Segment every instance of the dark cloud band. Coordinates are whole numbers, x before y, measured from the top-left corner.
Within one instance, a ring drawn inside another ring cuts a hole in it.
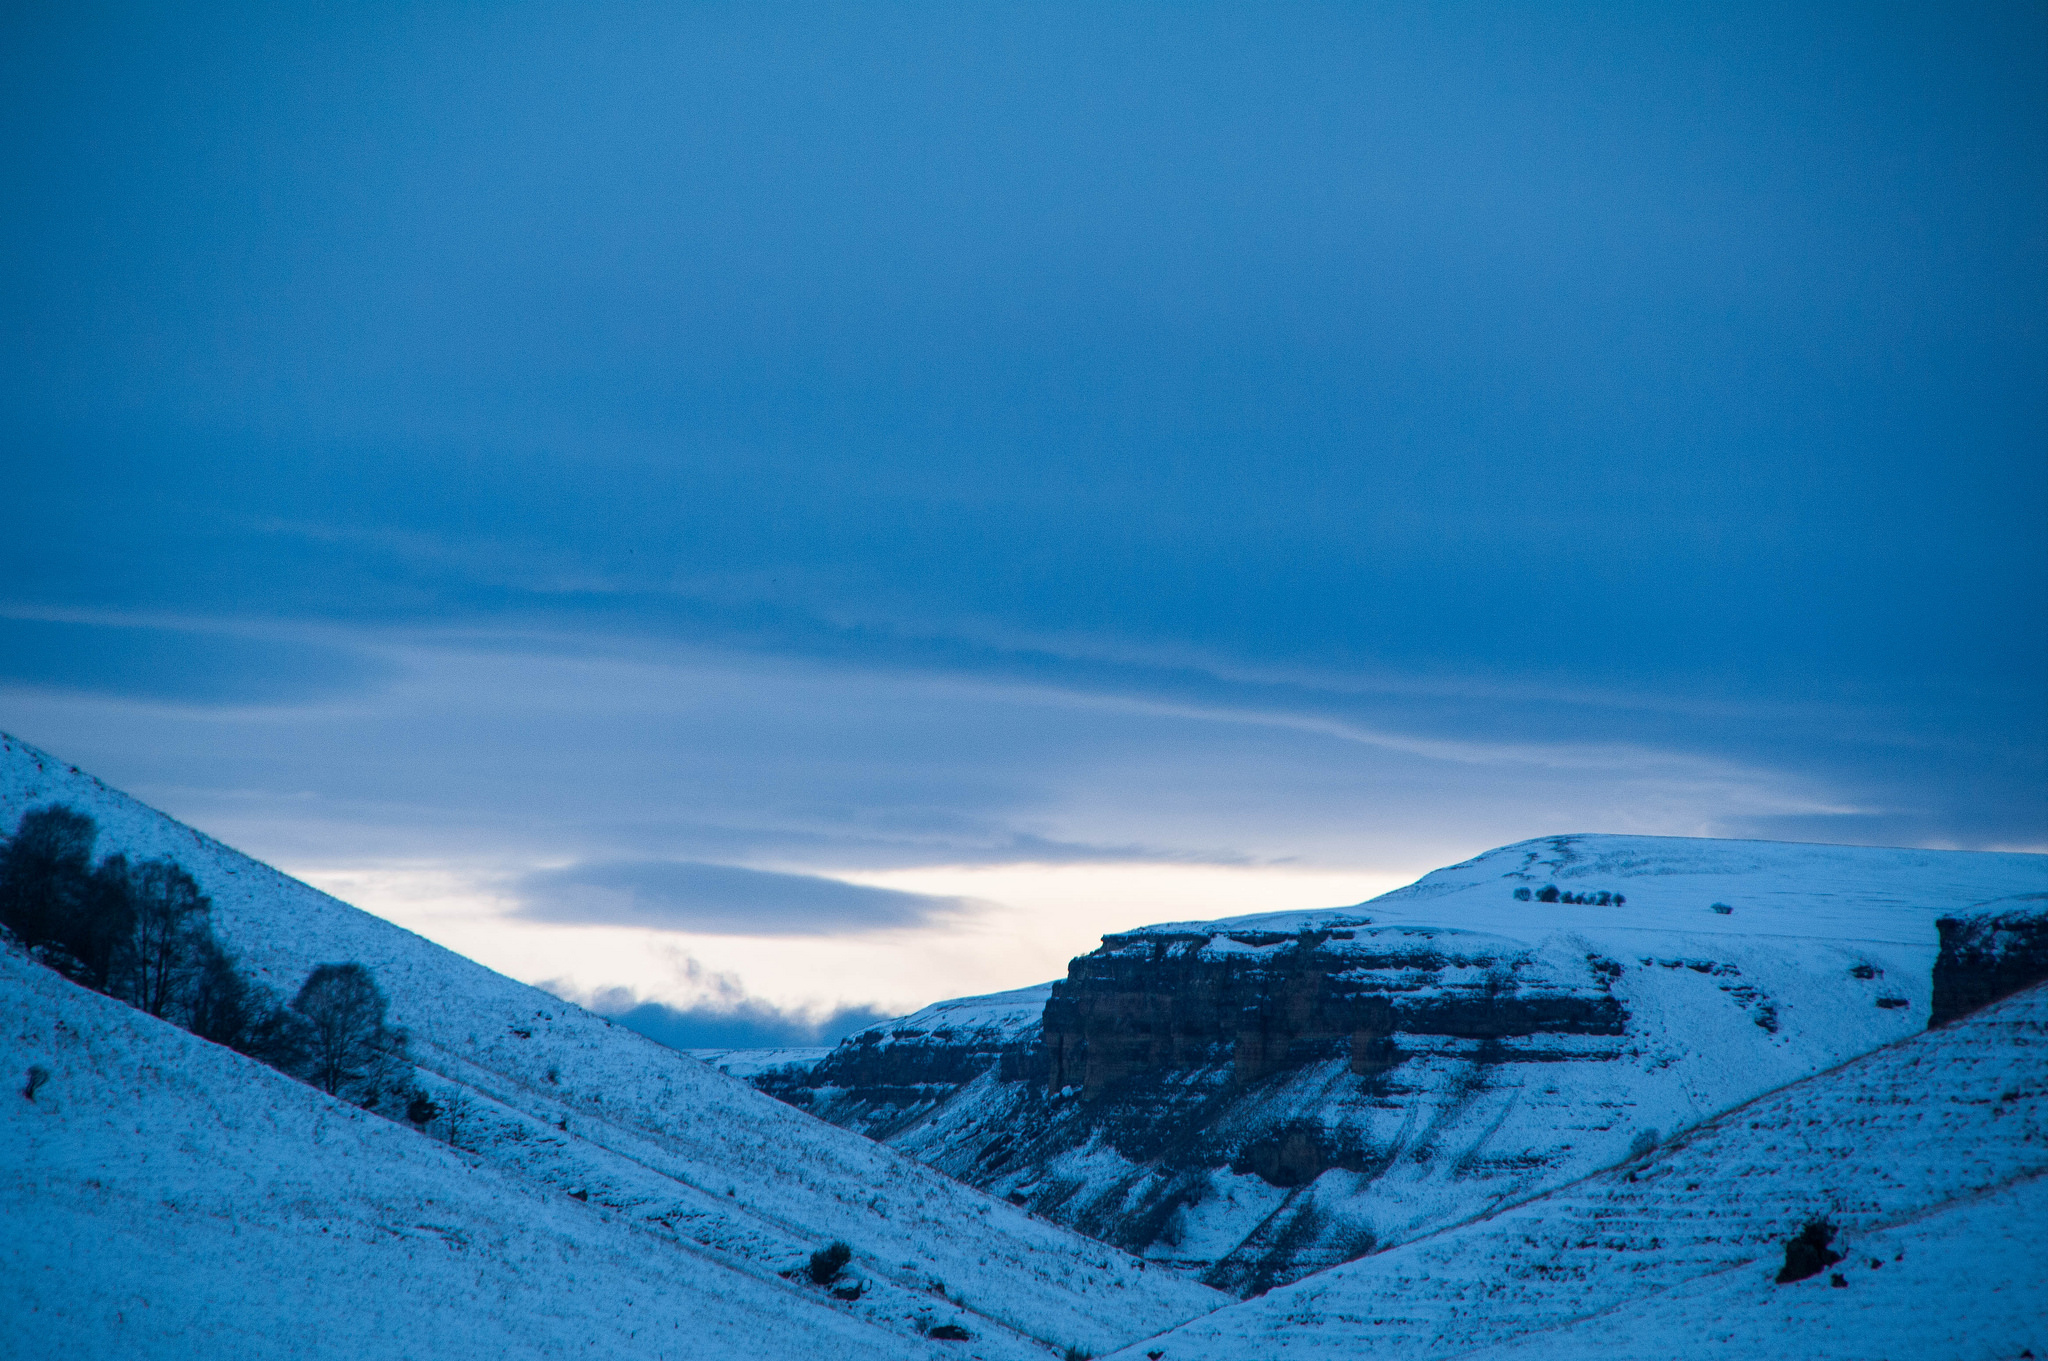
[[[648,860],[591,862],[525,875],[519,884],[520,915],[531,920],[644,927],[713,935],[834,935],[913,927],[973,910],[969,900],[926,895],[850,883],[820,876],[774,872],[701,862]]]
[[[867,1005],[845,1004],[822,1013],[802,1008],[785,1008],[748,992],[737,977],[705,969],[697,960],[683,956],[680,973],[692,985],[704,994],[684,1006],[643,998],[630,989],[615,986],[582,992],[564,980],[543,980],[537,986],[674,1049],[721,1049],[832,1045],[853,1032],[896,1014]]]
[[[368,653],[310,641],[207,630],[0,616],[0,684],[197,704],[298,704],[359,690],[388,678],[390,668]]]

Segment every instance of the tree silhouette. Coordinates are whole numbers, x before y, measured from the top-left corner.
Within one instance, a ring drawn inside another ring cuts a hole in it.
[[[196,1036],[235,1050],[286,1072],[296,1071],[305,1065],[306,1021],[296,1013],[282,1007],[270,989],[250,980],[241,970],[233,953],[210,936],[201,939],[186,1006],[186,1027]]]
[[[387,1002],[368,969],[358,962],[324,964],[313,970],[290,1006],[305,1022],[305,1070],[308,1080],[329,1093],[369,1107],[403,1086],[405,1035],[386,1026]]]
[[[0,851],[0,920],[31,948],[61,943],[70,922],[84,908],[91,880],[91,857],[98,830],[94,819],[67,806],[53,805],[30,810],[21,817],[16,833]]]
[[[109,991],[131,957],[137,927],[132,876],[125,855],[109,856],[93,873],[64,942],[76,963],[78,980],[101,992]]]
[[[119,852],[92,866],[98,827],[92,817],[66,805],[48,805],[25,812],[13,836],[0,838],[0,922],[45,964],[88,986],[368,1108],[401,1107],[413,1092],[406,1034],[386,1025],[387,1003],[367,968],[358,963],[324,964],[310,974],[290,1008],[280,1006],[274,993],[243,972],[233,952],[212,935],[211,903],[192,874],[167,857],[132,864]],[[447,1111],[452,1141],[455,1110]]]
[[[812,1253],[807,1269],[810,1279],[816,1284],[827,1285],[837,1278],[852,1256],[851,1248],[843,1241],[834,1241],[824,1248]]]
[[[133,916],[131,941],[122,972],[119,994],[140,1009],[159,1017],[172,1016],[185,1003],[211,935],[208,920],[211,904],[192,876],[179,865],[167,859],[152,859],[128,872]]]

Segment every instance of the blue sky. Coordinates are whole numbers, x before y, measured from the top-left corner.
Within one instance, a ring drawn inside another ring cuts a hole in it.
[[[0,452],[10,496],[0,551],[0,723],[220,835],[524,977],[571,958],[562,986],[712,1008],[894,1006],[1047,976],[1101,932],[1149,919],[1347,900],[1508,839],[1580,829],[2019,849],[2048,845],[2047,19],[2040,5],[625,6],[13,7],[6,18],[0,279]]]

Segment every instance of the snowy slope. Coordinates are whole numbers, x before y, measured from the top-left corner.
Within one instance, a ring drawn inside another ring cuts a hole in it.
[[[1144,928],[1142,934],[1170,934],[1181,930],[1294,932],[1320,926],[1353,924],[1363,916],[1379,927],[1448,927],[1526,939],[1533,933],[1578,932],[1619,942],[1638,935],[1699,941],[1767,935],[1800,940],[1897,944],[1922,948],[1932,963],[1934,917],[1948,910],[2048,888],[2048,856],[2018,853],[1966,852],[1718,839],[1570,834],[1501,846],[1352,908],[1263,914],[1199,923],[1167,923]],[[1547,884],[1578,896],[1603,890],[1624,892],[1623,907],[1514,899],[1514,888],[1540,889]]]
[[[1641,1158],[1536,1199],[1273,1291],[1117,1353],[1178,1361],[1273,1356],[1336,1357],[1500,1355],[1758,1355],[1749,1343],[1804,1336],[1812,1349],[1767,1348],[1812,1357],[2048,1354],[2048,1255],[2037,1237],[2048,1161],[2048,985],[2039,985],[1982,1011],[1759,1098]],[[1814,1215],[1837,1225],[1843,1288],[1824,1275],[1783,1288],[1772,1284],[1787,1239]]]
[[[849,1036],[845,1044],[900,1044],[928,1036],[990,1036],[1005,1040],[1038,1021],[1053,986],[1049,983],[999,993],[943,1000],[909,1015],[877,1023]]]
[[[2042,907],[2048,856],[1589,835],[1548,838],[1498,849],[1357,907],[1153,926],[1109,938],[1053,988],[1040,1037],[1018,1016],[1007,1017],[1009,1055],[1047,1055],[998,1067],[987,1035],[976,1041],[981,1066],[941,1084],[917,1079],[946,1069],[930,1028],[919,1044],[920,1063],[893,1071],[845,1043],[789,1099],[1067,1224],[1246,1294],[1433,1231],[1591,1173],[1747,1099],[1918,1032],[1928,1024],[1940,917]]]
[[[807,1073],[832,1052],[831,1046],[778,1046],[702,1049],[686,1049],[681,1052],[728,1075],[758,1083],[762,1078],[772,1075],[785,1075],[795,1078]]]
[[[2035,1177],[1855,1240],[1853,1255],[1837,1265],[1845,1286],[1832,1288],[1828,1273],[1791,1286],[1775,1286],[1770,1272],[1744,1264],[1556,1330],[1537,1333],[1469,1355],[1502,1361],[1669,1361],[1669,1357],[1744,1358],[1779,1355],[1847,1361],[1912,1361],[1917,1358],[1975,1361],[2047,1355],[2048,1254],[2041,1251],[2039,1226],[2048,1222],[2048,1177]]]
[[[17,1357],[325,1356],[483,1358],[520,1355],[812,1358],[957,1356],[980,1345],[933,1342],[884,1327],[760,1267],[675,1240],[629,1214],[578,1201],[361,1111],[61,978],[11,952],[0,952],[0,1034],[9,1084],[0,1111],[6,1177],[0,1181],[0,1271],[9,1305],[0,1315],[0,1352]],[[16,1089],[31,1062],[55,1074],[30,1102]],[[988,1354],[1029,1355],[1032,1349],[997,1346]]]
[[[854,1055],[881,1056],[917,1062],[911,1053],[920,1049],[950,1053],[965,1049],[991,1053],[1036,1033],[1051,983],[1001,993],[944,1000],[907,1015],[880,1021],[850,1034],[839,1046],[691,1049],[683,1051],[722,1071],[773,1091],[799,1085],[823,1061],[837,1053],[842,1064]]]
[[[855,1248],[850,1274],[873,1286],[848,1312],[910,1339],[915,1320],[959,1321],[988,1355],[1041,1355],[1073,1345],[1097,1352],[1216,1307],[1220,1296],[1023,1213],[856,1135],[823,1124],[706,1066],[312,890],[157,813],[21,742],[0,736],[0,821],[10,828],[28,806],[62,801],[88,812],[101,823],[100,852],[172,856],[193,873],[213,899],[216,931],[286,997],[315,963],[354,959],[370,967],[391,999],[393,1021],[410,1029],[423,1083],[446,1103],[466,1107],[455,1140],[487,1166],[538,1194],[579,1195],[681,1248],[712,1253],[748,1273],[791,1271],[832,1238]]]

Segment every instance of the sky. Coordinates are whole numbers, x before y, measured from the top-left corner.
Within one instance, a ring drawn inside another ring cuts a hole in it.
[[[1153,921],[1352,903],[1499,844],[1559,832],[1607,831],[1961,848],[2048,848],[2048,9],[2019,4],[1519,4],[9,5],[0,27],[0,727],[310,882],[514,975],[708,1044],[802,1041],[942,998],[1056,978],[1103,933]]]

